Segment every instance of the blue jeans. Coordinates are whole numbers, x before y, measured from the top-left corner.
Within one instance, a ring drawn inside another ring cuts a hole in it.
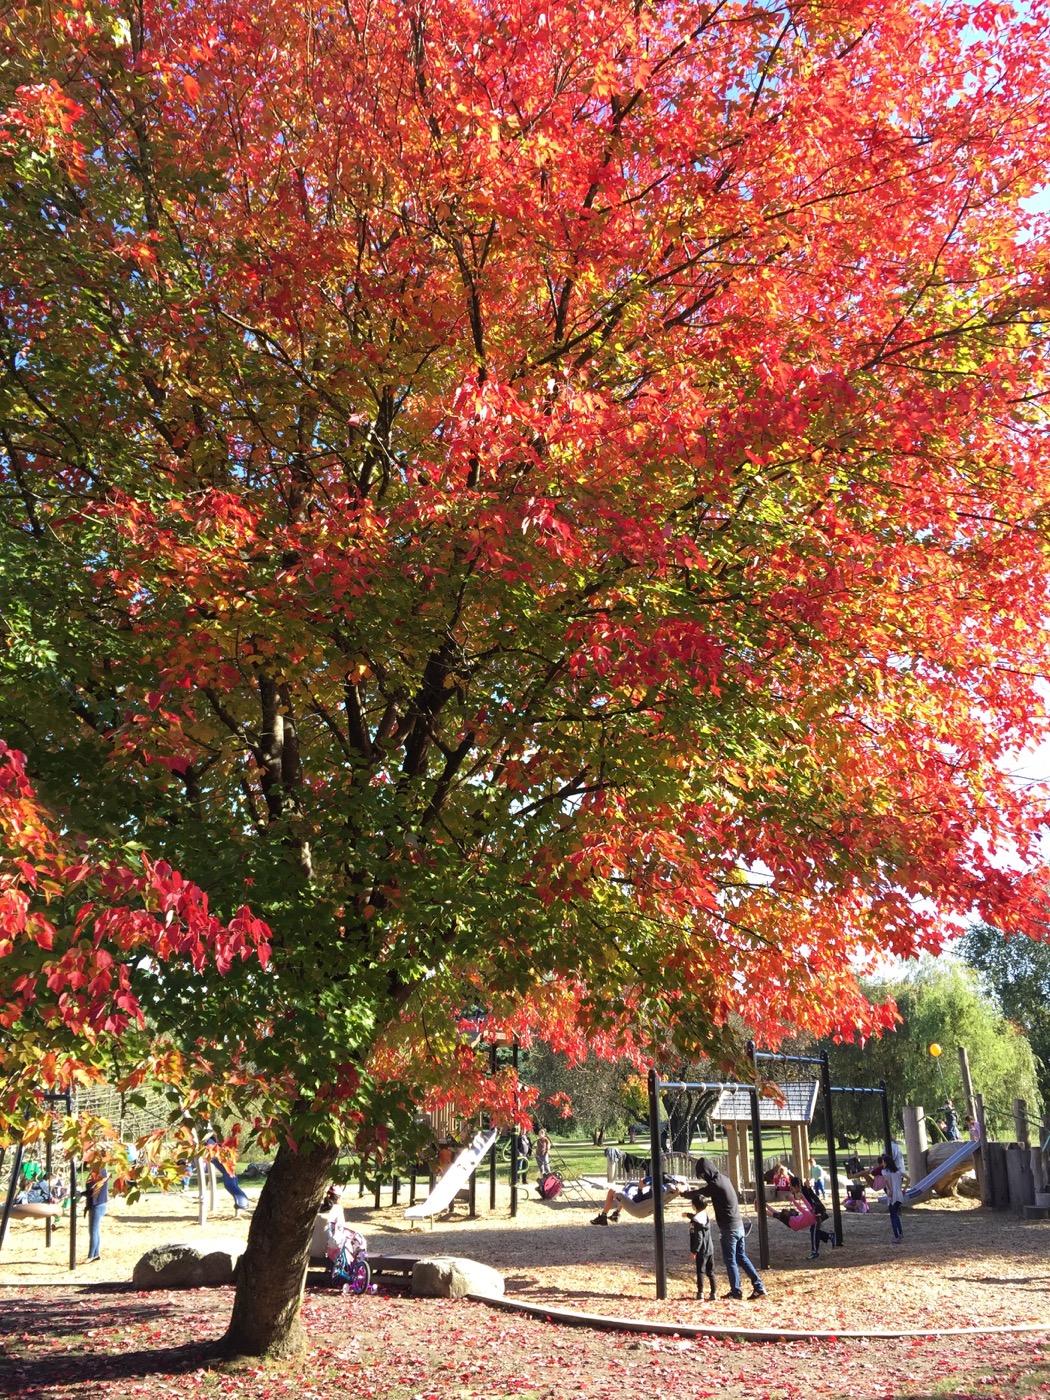
[[[889,1212],[894,1239],[899,1239],[903,1237],[903,1230],[900,1219],[901,1203],[892,1201],[889,1205]]]
[[[89,1257],[95,1258],[100,1256],[100,1246],[101,1224],[107,1209],[106,1204],[93,1206],[89,1211]]]
[[[742,1227],[720,1230],[721,1249],[730,1289],[735,1293],[741,1292],[740,1269],[746,1274],[755,1288],[761,1289],[763,1285],[759,1274],[747,1256],[746,1252],[744,1231]]]

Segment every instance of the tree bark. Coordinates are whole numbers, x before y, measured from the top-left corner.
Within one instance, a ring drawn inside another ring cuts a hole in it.
[[[256,1357],[291,1358],[302,1354],[307,1341],[299,1319],[314,1221],[337,1156],[337,1150],[329,1145],[306,1144],[297,1151],[282,1143],[265,1182],[250,1226],[246,1250],[240,1261],[232,1316],[223,1344],[227,1354]]]

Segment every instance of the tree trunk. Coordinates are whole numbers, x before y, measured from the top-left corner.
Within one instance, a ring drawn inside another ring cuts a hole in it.
[[[250,1225],[246,1250],[240,1261],[232,1316],[223,1344],[228,1354],[258,1357],[292,1358],[305,1350],[305,1334],[299,1320],[314,1221],[338,1152],[328,1145],[308,1144],[296,1151],[282,1143],[262,1191]]]

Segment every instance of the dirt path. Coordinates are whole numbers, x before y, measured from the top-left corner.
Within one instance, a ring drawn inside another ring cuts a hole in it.
[[[808,1258],[808,1236],[792,1234],[778,1222],[770,1221],[771,1266],[765,1275],[770,1297],[762,1303],[698,1303],[687,1248],[687,1229],[680,1201],[668,1207],[667,1252],[670,1297],[656,1302],[652,1222],[632,1221],[604,1228],[590,1224],[596,1202],[561,1198],[549,1204],[522,1193],[517,1218],[509,1217],[509,1191],[501,1186],[495,1214],[487,1213],[488,1183],[479,1183],[479,1219],[459,1217],[427,1228],[404,1220],[404,1203],[375,1210],[351,1190],[346,1197],[349,1218],[366,1234],[372,1253],[463,1255],[491,1265],[504,1274],[510,1296],[551,1306],[684,1323],[726,1322],[798,1329],[916,1328],[975,1327],[1027,1323],[1050,1324],[1050,1222],[1023,1222],[1009,1214],[988,1211],[966,1199],[929,1203],[904,1213],[905,1245],[893,1247],[887,1215],[845,1216],[846,1246],[812,1261]],[[220,1191],[216,1216],[200,1230],[194,1197],[151,1195],[134,1204],[112,1202],[103,1227],[103,1261],[69,1272],[67,1228],[56,1229],[53,1249],[44,1251],[42,1223],[13,1221],[0,1257],[0,1282],[30,1284],[128,1282],[135,1262],[150,1246],[180,1239],[202,1250],[243,1248],[248,1219],[234,1219],[231,1199]],[[77,1222],[81,1259],[87,1252],[86,1222]],[[725,1285],[720,1261],[716,1258],[720,1292]],[[753,1232],[749,1252],[757,1259],[757,1240]]]

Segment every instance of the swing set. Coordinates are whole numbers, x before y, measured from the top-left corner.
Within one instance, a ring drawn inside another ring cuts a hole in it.
[[[810,1096],[809,1119],[818,1093],[822,1102],[828,1151],[832,1212],[836,1246],[841,1246],[844,1238],[834,1126],[833,1094],[880,1097],[886,1150],[889,1154],[892,1140],[887,1088],[883,1079],[876,1088],[832,1085],[827,1051],[815,1057],[758,1051],[753,1041],[747,1047],[754,1071],[752,1084],[734,1082],[716,1083],[661,1080],[655,1068],[649,1071],[648,1086],[651,1160],[654,1165],[662,1161],[660,1138],[660,1095],[665,1092],[720,1090],[724,1096],[746,1095],[750,1130],[760,1266],[766,1269],[770,1261],[764,1173],[763,1130],[763,1104],[777,1107],[774,1100],[759,1093],[759,1064],[794,1066],[799,1073],[796,1083],[803,1082],[802,1073],[809,1074]],[[663,1192],[653,1192],[653,1216],[657,1299],[667,1298],[667,1273],[664,1231],[665,1219]],[[737,1163],[747,1165],[746,1127],[742,1139],[737,1138]],[[782,1099],[798,1098],[798,1091],[791,1084],[780,1087]],[[796,1153],[801,1153],[803,1136],[793,1134]],[[778,1112],[777,1121],[798,1123]],[[659,1175],[654,1166],[654,1180]],[[800,1170],[807,1164],[798,1162]]]

